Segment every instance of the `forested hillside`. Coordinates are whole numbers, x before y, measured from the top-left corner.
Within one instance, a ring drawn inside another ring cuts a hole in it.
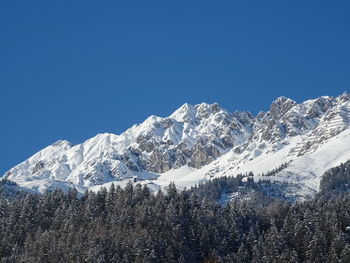
[[[129,183],[125,189],[112,186],[108,191],[104,189],[96,193],[88,192],[81,198],[77,198],[77,192],[73,190],[65,194],[60,189],[43,195],[28,194],[11,201],[0,199],[0,257],[3,262],[163,262],[316,262],[350,262],[350,194],[340,195],[328,200],[321,196],[302,203],[293,203],[277,199],[263,191],[262,187],[250,180],[222,178],[189,190],[179,192],[172,183],[166,193],[159,192],[155,195],[151,194],[148,188]],[[218,204],[218,189],[223,193],[236,193],[241,197],[225,204]],[[208,199],[203,195],[204,191],[210,194]]]
[[[341,192],[348,192],[350,189],[350,161],[347,161],[347,162],[336,167],[329,169],[322,177],[320,184],[320,190],[321,194],[326,195],[332,195],[337,194]]]

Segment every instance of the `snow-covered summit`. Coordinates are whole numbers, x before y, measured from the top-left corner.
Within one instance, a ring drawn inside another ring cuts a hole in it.
[[[285,97],[280,97],[273,101],[267,112],[261,112],[255,117],[249,112],[230,112],[224,109],[217,103],[211,104],[203,103],[195,105],[184,104],[168,117],[149,116],[144,122],[133,126],[120,135],[108,133],[99,134],[80,144],[72,146],[68,141],[59,141],[45,148],[5,173],[5,177],[16,182],[21,186],[40,191],[53,187],[74,187],[82,191],[91,187],[95,187],[113,182],[121,183],[135,176],[159,187],[174,180],[178,185],[187,186],[215,176],[232,175],[250,170],[261,173],[271,170],[286,162],[292,167],[320,151],[332,142],[341,141],[350,129],[350,96],[346,93],[337,97],[325,96],[299,103]],[[328,155],[337,156],[332,163],[324,166],[315,162],[315,166],[323,168],[313,172],[313,177],[317,178],[312,187],[317,188],[317,181],[322,172],[330,166],[350,157],[350,143],[342,142],[344,156],[340,157],[334,151],[336,147],[330,148]],[[307,171],[299,171],[296,167],[291,178],[298,173],[308,179]],[[281,180],[286,178],[286,173],[281,171]],[[307,179],[303,180],[296,178],[302,183]]]
[[[196,110],[195,106],[191,105],[192,104],[185,103],[173,113],[168,117],[179,122],[191,122],[195,119],[197,111]]]

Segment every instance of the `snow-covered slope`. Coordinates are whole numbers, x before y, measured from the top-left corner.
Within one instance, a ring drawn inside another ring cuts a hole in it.
[[[155,190],[173,181],[180,187],[187,187],[215,176],[232,175],[253,171],[257,177],[300,184],[301,194],[311,194],[317,190],[320,178],[324,171],[345,161],[350,159],[350,97],[345,93],[336,98],[327,96],[303,102],[299,104],[288,98],[280,97],[271,104],[269,111],[259,113],[255,118],[248,112],[229,112],[216,104],[183,105],[167,118],[151,116],[142,123],[132,127],[120,135],[110,134],[100,134],[80,144],[72,146],[68,141],[59,141],[47,147],[5,173],[4,177],[14,181],[23,187],[41,192],[54,187],[66,188],[75,187],[80,191],[84,191],[88,188],[94,189],[114,183],[123,185],[134,176],[142,183],[146,183]],[[272,177],[269,171],[278,168]]]

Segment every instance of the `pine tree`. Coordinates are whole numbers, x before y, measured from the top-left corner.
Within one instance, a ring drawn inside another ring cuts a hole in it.
[[[237,260],[237,262],[243,263],[247,263],[251,262],[250,257],[250,256],[247,249],[245,243],[244,245],[243,241],[237,252],[236,258]]]

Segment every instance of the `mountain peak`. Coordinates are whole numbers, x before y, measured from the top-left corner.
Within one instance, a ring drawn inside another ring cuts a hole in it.
[[[51,145],[54,146],[61,146],[66,145],[70,147],[71,146],[72,146],[70,142],[66,140],[59,140],[57,141]]]
[[[206,109],[207,110],[217,111],[217,110],[222,108],[220,107],[219,103],[215,102],[211,104],[209,104],[205,102],[198,104],[194,106],[198,111],[198,109],[202,110]]]
[[[179,122],[191,122],[197,117],[201,117],[208,116],[221,110],[223,110],[222,109],[218,103],[209,104],[204,102],[199,104],[193,105],[186,103],[184,104],[169,116],[169,118],[174,119]]]
[[[195,118],[196,114],[196,107],[190,104],[186,103],[184,104],[170,115],[169,118],[174,119],[179,122],[189,122]]]
[[[279,119],[288,111],[294,106],[298,104],[293,100],[289,98],[282,96],[281,96],[274,100],[270,106],[270,110],[271,116],[275,119]]]
[[[350,100],[350,96],[348,92],[346,91],[338,97],[338,100],[342,102],[349,101]]]
[[[279,104],[290,103],[290,102],[295,104],[297,103],[293,100],[287,97],[283,96],[280,96],[276,98],[272,103],[273,104]]]

